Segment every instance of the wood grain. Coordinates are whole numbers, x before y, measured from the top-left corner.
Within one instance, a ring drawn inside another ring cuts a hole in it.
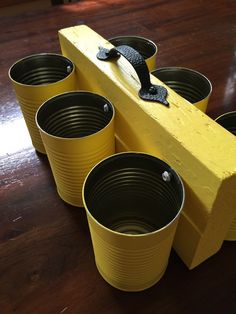
[[[195,69],[206,75],[213,83],[213,92],[206,112],[213,118],[222,113],[236,109],[236,48],[235,44],[236,32],[236,1],[190,1],[184,0],[164,1],[160,0],[146,1],[102,0],[104,1],[80,1],[75,4],[54,7],[38,10],[30,10],[15,16],[2,17],[0,21],[1,30],[0,39],[1,46],[0,59],[0,95],[1,137],[0,154],[1,158],[0,223],[0,313],[50,313],[131,313],[235,313],[236,248],[235,242],[225,242],[220,252],[190,272],[176,254],[172,252],[166,273],[162,280],[152,288],[140,293],[125,293],[114,289],[104,281],[96,270],[90,237],[84,210],[67,205],[58,197],[47,158],[36,153],[31,145],[27,131],[8,76],[8,69],[18,59],[34,53],[45,52],[60,52],[57,31],[62,28],[85,23],[106,38],[122,35],[138,35],[146,37],[156,42],[159,48],[157,66],[183,66]]]

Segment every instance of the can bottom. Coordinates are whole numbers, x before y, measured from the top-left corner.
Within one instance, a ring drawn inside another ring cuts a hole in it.
[[[37,152],[44,155],[47,155],[46,151],[44,150],[39,149],[35,147],[34,147]]]
[[[225,238],[225,241],[236,241],[236,234],[235,230],[233,231],[231,231],[229,230]]]
[[[236,217],[235,217],[230,226],[230,228],[229,228],[225,238],[226,241],[236,241]]]
[[[45,149],[44,146],[39,144],[32,141],[32,144],[36,151],[42,154],[46,155],[47,154]]]
[[[64,195],[63,194],[58,188],[57,186],[57,192],[61,199],[65,202],[73,206],[78,207],[84,207],[81,199],[81,201],[74,201],[70,199],[69,199]]]
[[[123,285],[118,283],[105,275],[95,260],[96,266],[99,272],[103,279],[113,287],[120,290],[128,292],[137,292],[145,290],[152,287],[153,286],[162,278],[166,270],[168,263],[168,261],[163,271],[155,278],[155,279],[150,282],[143,284],[132,286],[127,283],[127,284],[124,283]]]

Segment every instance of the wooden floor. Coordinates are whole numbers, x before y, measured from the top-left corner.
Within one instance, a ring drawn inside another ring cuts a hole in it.
[[[12,0],[13,1],[5,1],[5,0],[0,3],[0,17],[7,16],[16,16],[20,14],[34,10],[40,10],[48,8],[52,6],[51,0],[32,0],[34,1],[27,0],[19,1],[21,0],[16,1]]]
[[[72,313],[91,314],[104,313],[121,314],[125,313],[192,314],[196,313],[219,314],[223,313],[232,314],[236,313],[236,242],[225,242],[219,252],[190,272],[173,250],[166,273],[159,283],[145,291],[137,293],[127,293],[116,290],[104,281],[96,269],[90,237],[84,210],[67,205],[58,196],[48,162],[47,158],[34,151],[8,75],[8,69],[17,60],[28,55],[41,52],[60,52],[57,31],[62,28],[80,24],[86,24],[107,39],[117,35],[137,35],[147,37],[158,44],[158,53],[157,67],[168,66],[182,66],[192,68],[205,74],[212,81],[213,89],[207,112],[212,119],[225,112],[236,110],[236,4],[234,0],[197,1],[181,0],[165,1],[161,0],[143,1],[106,0],[96,1],[80,1],[76,4],[39,8],[33,8],[0,17],[0,38],[1,47],[0,56],[0,115],[1,119],[0,128],[1,187],[0,194],[0,314],[20,313],[37,314]]]

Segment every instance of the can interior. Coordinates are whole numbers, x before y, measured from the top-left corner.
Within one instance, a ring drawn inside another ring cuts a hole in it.
[[[211,94],[211,85],[206,77],[202,76],[200,73],[188,69],[180,68],[163,68],[155,70],[151,73],[163,82],[184,98],[190,102],[195,103],[202,100]]]
[[[63,56],[54,54],[40,54],[27,57],[21,60],[14,64],[10,70],[10,77],[15,81],[22,84],[29,85],[40,85],[52,83],[57,82],[67,77],[72,71],[74,67],[73,63],[70,60]]]
[[[142,55],[144,59],[147,59],[154,55],[156,52],[156,46],[150,41],[144,38],[140,37],[130,36],[132,37],[118,37],[112,38],[109,40],[114,46],[127,45],[133,48],[137,51]]]
[[[54,97],[45,102],[40,108],[37,114],[37,121],[40,128],[47,133],[58,137],[69,138],[75,138],[87,136],[96,133],[105,127],[112,119],[114,113],[111,103],[101,96],[88,92],[68,92],[70,93],[61,94]]]
[[[236,135],[236,112],[230,112],[223,115],[216,119],[216,122],[222,126],[230,132],[235,135]]]
[[[86,205],[92,216],[100,223],[108,228],[118,232],[129,234],[141,234],[155,231],[169,224],[177,215],[181,209],[184,197],[184,192],[182,183],[178,175],[164,162],[154,157],[145,154],[133,153],[116,154],[105,160],[96,166],[90,173],[85,183],[84,190],[84,197]],[[171,173],[171,181],[167,182],[163,180],[162,174],[165,170]]]

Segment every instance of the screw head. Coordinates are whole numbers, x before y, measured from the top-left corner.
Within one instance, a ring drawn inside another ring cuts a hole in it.
[[[109,108],[108,104],[104,104],[103,108],[104,112],[108,112],[109,110]]]
[[[70,73],[72,70],[72,68],[69,64],[66,69],[67,73]]]
[[[171,180],[171,173],[167,172],[169,171],[165,171],[162,173],[162,177],[163,181],[168,182],[172,181]]]
[[[154,95],[155,94],[157,93],[156,88],[153,86],[152,85],[149,89],[149,93]]]

